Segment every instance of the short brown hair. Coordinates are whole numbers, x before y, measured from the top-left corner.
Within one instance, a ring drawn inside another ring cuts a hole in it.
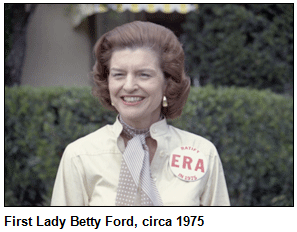
[[[159,56],[161,70],[162,70],[167,81],[167,86],[165,93],[168,103],[168,107],[162,107],[161,111],[165,116],[167,118],[173,119],[181,115],[182,111],[187,99],[190,89],[190,79],[186,76],[184,68],[184,52],[180,43],[172,31],[160,25],[148,22],[135,21],[135,22],[125,24],[110,31],[103,35],[97,42],[94,47],[96,62],[93,68],[93,75],[95,83],[93,90],[93,95],[99,98],[102,104],[108,108],[113,110],[117,110],[111,105],[110,93],[108,87],[109,62],[114,51],[127,48],[149,48],[156,52]]]

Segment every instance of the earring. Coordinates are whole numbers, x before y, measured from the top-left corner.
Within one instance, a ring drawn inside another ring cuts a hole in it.
[[[168,107],[168,104],[166,96],[164,96],[163,99],[162,106],[164,107]]]
[[[111,102],[111,105],[114,106],[114,104],[115,103]]]

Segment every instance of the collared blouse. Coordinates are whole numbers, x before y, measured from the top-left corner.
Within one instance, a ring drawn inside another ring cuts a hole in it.
[[[215,147],[211,142],[200,136],[176,128],[167,124],[166,118],[153,124],[150,128],[151,137],[157,141],[157,148],[151,163],[151,176],[155,182],[164,206],[226,206],[230,205],[228,193],[222,165],[217,151]],[[123,128],[117,117],[114,125],[107,125],[90,134],[75,141],[67,146],[61,159],[54,186],[51,204],[53,206],[114,206],[117,192],[122,156],[125,149],[124,139],[120,136]],[[203,170],[199,169],[199,165],[189,163],[189,158],[180,158],[184,154],[176,155],[172,153],[180,148],[187,148],[201,152],[204,156],[206,160]],[[181,174],[185,173],[185,169],[192,169],[191,172],[197,171],[203,171],[197,179],[189,181],[184,178],[180,178],[176,170],[180,170]]]

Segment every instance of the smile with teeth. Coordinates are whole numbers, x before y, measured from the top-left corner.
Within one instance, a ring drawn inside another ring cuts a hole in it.
[[[124,97],[122,98],[125,102],[130,103],[132,103],[141,101],[145,98],[141,97]]]

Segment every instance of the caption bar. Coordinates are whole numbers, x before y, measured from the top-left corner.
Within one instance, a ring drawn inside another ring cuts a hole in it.
[[[57,216],[51,219],[45,219],[38,216],[35,218],[30,217],[28,218],[18,218],[15,216],[5,216],[5,226],[8,227],[36,226],[40,228],[45,226],[46,227],[55,227],[59,229],[64,229],[67,225],[72,227],[76,227],[80,226],[85,227],[93,227],[94,229],[98,229],[101,227],[120,227],[124,226],[128,227],[137,228],[140,224],[140,227],[157,226],[192,226],[190,227],[203,226],[204,224],[204,216],[179,216],[174,219],[156,219],[151,216],[148,218],[140,220],[138,224],[133,215],[128,218],[118,219],[111,216],[106,216],[102,219],[93,217],[81,218],[78,216],[72,216],[68,219]]]

